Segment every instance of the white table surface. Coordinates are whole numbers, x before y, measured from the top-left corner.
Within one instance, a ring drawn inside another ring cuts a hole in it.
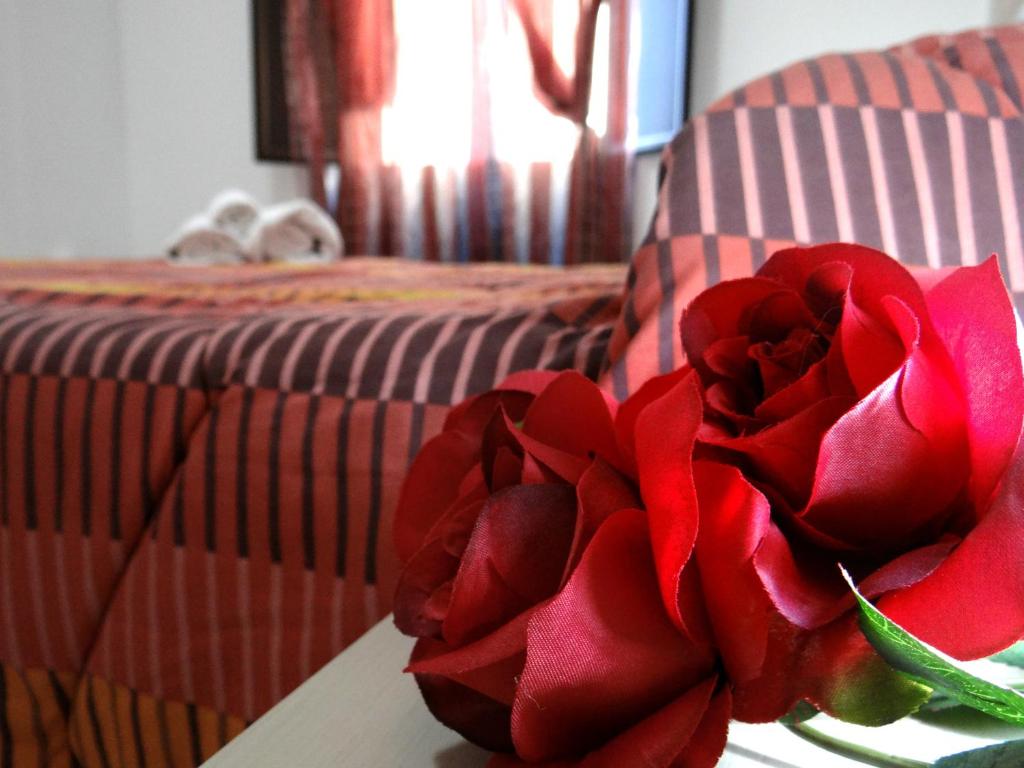
[[[388,616],[204,764],[210,768],[248,768],[252,766],[288,766],[298,768],[380,768],[428,766],[434,768],[483,768],[489,755],[433,719],[423,703],[412,676],[402,673],[414,640],[399,634]],[[863,764],[829,754],[775,724],[753,725],[734,723],[730,726],[730,741],[718,768],[863,768]],[[971,738],[908,719],[882,729],[857,728],[819,717],[811,722],[829,733],[908,757],[932,760],[940,756],[1009,738],[1014,732],[986,723]]]

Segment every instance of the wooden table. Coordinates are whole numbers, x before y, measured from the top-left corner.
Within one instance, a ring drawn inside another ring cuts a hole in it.
[[[399,634],[389,618],[382,621],[203,765],[213,768],[248,768],[255,766],[310,768],[414,768],[421,765],[436,768],[483,768],[489,755],[434,720],[422,701],[412,676],[401,673],[414,641]],[[730,743],[718,768],[863,768],[863,764],[835,756],[800,739],[779,725],[731,724]],[[926,760],[1011,737],[1012,732],[987,724],[970,738],[908,719],[883,729],[863,729],[818,717],[812,722],[826,721],[822,728],[835,735],[899,754]]]

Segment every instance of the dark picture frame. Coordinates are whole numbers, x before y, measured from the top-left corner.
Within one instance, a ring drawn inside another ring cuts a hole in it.
[[[284,2],[280,0],[252,0],[253,81],[255,112],[255,143],[257,160],[276,162],[302,162],[304,158],[295,152],[287,112],[285,69],[282,43],[284,31]]]

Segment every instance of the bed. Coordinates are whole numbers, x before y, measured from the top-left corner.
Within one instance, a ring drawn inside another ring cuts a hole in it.
[[[577,368],[623,398],[651,376],[683,362],[676,322],[689,300],[718,280],[748,275],[779,247],[841,239],[878,247],[909,265],[947,267],[979,263],[994,251],[1018,310],[1024,309],[1024,119],[1024,26],[924,38],[888,50],[818,57],[749,83],[697,115],[664,151],[658,207],[648,235],[628,265],[572,269],[476,265],[470,268],[355,258],[331,267],[173,268],[157,263],[0,264],[0,712],[0,766],[39,765],[194,765],[211,754],[387,612],[397,566],[388,533],[399,484],[412,453],[439,428],[450,405],[522,368]]]
[[[187,765],[201,762],[388,612],[398,566],[390,544],[390,518],[405,468],[418,447],[439,430],[448,406],[524,367],[576,368],[596,378],[619,306],[625,266],[556,269],[479,265],[470,268],[351,258],[334,266],[185,268],[156,263],[0,264],[0,702],[6,702],[0,740],[16,764],[69,764],[72,752],[86,765]]]

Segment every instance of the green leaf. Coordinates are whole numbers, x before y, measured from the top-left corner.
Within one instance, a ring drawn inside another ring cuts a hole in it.
[[[941,691],[936,691],[928,701],[924,703],[915,715],[920,716],[927,715],[938,712],[942,712],[963,706],[958,700]]]
[[[1017,740],[959,753],[942,758],[934,763],[933,768],[1020,768],[1024,763],[1024,740]]]
[[[1004,664],[1024,669],[1024,641],[1017,643],[1009,648],[991,657],[991,660]]]
[[[921,641],[882,614],[877,608],[861,596],[845,569],[841,569],[860,606],[859,622],[862,632],[881,657],[898,671],[923,684],[943,691],[966,705],[1016,725],[1024,725],[1024,696],[1012,690],[975,676],[960,667],[956,661]]]
[[[924,704],[921,707],[916,714],[921,715],[927,715],[932,713],[941,712],[956,708],[963,708],[964,706],[959,700],[940,690],[934,692],[930,699]],[[1024,685],[1017,683],[1012,683],[1008,687],[1020,693],[1024,693]]]
[[[856,668],[848,670],[849,674],[841,678],[825,681],[823,700],[832,716],[845,722],[872,727],[885,725],[901,719],[917,711],[933,692],[932,688],[913,679],[895,669],[876,653],[863,655]]]

